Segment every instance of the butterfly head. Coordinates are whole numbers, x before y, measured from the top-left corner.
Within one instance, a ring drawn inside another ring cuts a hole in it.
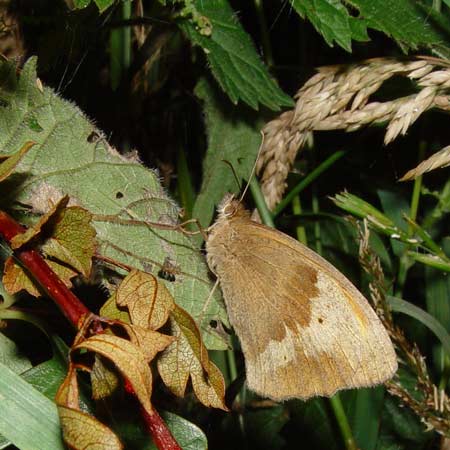
[[[219,219],[231,219],[239,213],[244,211],[244,208],[239,200],[236,199],[234,194],[227,193],[219,204],[218,209]]]

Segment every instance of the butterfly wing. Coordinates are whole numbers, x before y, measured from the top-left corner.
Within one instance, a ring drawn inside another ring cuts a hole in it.
[[[246,217],[239,217],[219,223],[207,243],[208,259],[211,267],[219,277],[231,323],[239,337],[244,354],[249,388],[263,396],[278,400],[293,398],[307,398],[319,395],[330,396],[338,390],[379,384],[391,377],[397,368],[395,352],[386,331],[367,301],[351,283],[327,261],[302,244],[282,233],[254,222]]]

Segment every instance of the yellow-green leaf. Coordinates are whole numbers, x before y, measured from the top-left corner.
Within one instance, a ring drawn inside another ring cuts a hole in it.
[[[37,283],[33,280],[30,277],[21,266],[14,262],[13,258],[9,258],[5,263],[4,272],[2,281],[4,286],[8,293],[12,295],[22,290],[26,291],[31,295],[39,298],[42,294]],[[78,274],[70,268],[62,265],[54,261],[46,261],[50,267],[69,288],[72,286],[70,280]]]
[[[33,226],[28,228],[24,233],[16,235],[11,241],[11,245],[12,249],[16,250],[26,244],[31,240],[39,235],[42,231],[42,229],[49,220],[53,216],[60,210],[66,207],[69,200],[69,196],[63,196],[57,203],[53,205],[47,213],[41,216],[38,222]]]
[[[177,305],[170,315],[170,324],[171,334],[178,338],[164,350],[158,359],[158,369],[163,381],[174,394],[180,396],[184,395],[189,377],[191,377],[194,391],[198,399],[206,406],[227,410],[224,400],[225,384],[221,372],[209,359],[207,351],[202,342],[199,330],[195,322],[189,314]]]
[[[77,377],[76,371],[71,363],[68,372],[63,382],[59,388],[55,398],[55,402],[59,405],[74,409],[79,409],[79,393]]]
[[[127,307],[129,312],[132,323],[146,329],[149,328],[155,330],[165,324],[168,319],[170,311],[174,310],[175,304],[172,296],[163,283],[158,281],[153,275],[136,270],[133,270],[122,282],[116,292],[116,301],[118,306]]]
[[[116,293],[114,293],[103,305],[100,310],[100,315],[104,317],[117,320],[126,323],[131,323],[130,315],[128,311],[122,310],[117,307],[116,300]]]
[[[121,450],[123,447],[117,436],[106,426],[91,416],[78,410],[62,406],[58,406],[58,410],[62,428],[64,440],[69,447],[76,450],[85,450],[89,449],[102,450]]]
[[[116,372],[106,364],[101,356],[97,355],[96,354],[94,363],[90,374],[91,378],[92,394],[93,399],[97,400],[106,398],[112,395],[119,385],[119,379]]]
[[[132,325],[124,324],[123,326],[130,338],[131,342],[140,348],[149,362],[154,359],[157,353],[161,352],[163,350],[175,340],[175,337],[166,335],[149,329],[146,329],[136,325]]]
[[[92,265],[92,260],[95,250],[95,230],[91,224],[92,214],[86,210],[76,206],[63,209],[51,220],[55,222],[51,238],[47,240],[42,249],[45,254],[69,265],[88,278],[91,271]]]
[[[7,178],[13,171],[22,158],[34,144],[36,143],[29,141],[24,144],[20,150],[13,154],[9,155],[5,157],[4,155],[0,155],[0,159],[4,160],[0,163],[0,182]]]
[[[92,215],[86,210],[76,206],[66,207],[70,199],[68,196],[63,196],[46,214],[45,213],[35,225],[29,228],[23,233],[14,237],[11,242],[11,248],[17,249],[28,243],[33,239],[38,238],[44,241],[42,248],[43,252],[47,257],[51,257],[73,268],[80,273],[87,277],[91,271],[92,265],[92,259],[95,249],[95,230],[91,224]]]
[[[83,341],[72,348],[72,351],[79,349],[84,349],[98,353],[113,362],[122,375],[129,381],[132,386],[137,398],[145,409],[152,414],[152,408],[150,400],[152,389],[152,375],[145,356],[139,347],[125,339],[115,336],[103,334],[91,337]]]

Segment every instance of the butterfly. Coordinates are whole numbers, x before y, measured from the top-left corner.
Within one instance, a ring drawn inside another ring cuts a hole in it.
[[[377,385],[391,378],[398,368],[394,349],[387,332],[368,302],[349,280],[332,265],[309,248],[283,233],[251,220],[250,213],[230,194],[219,204],[217,221],[209,228],[206,244],[208,266],[219,279],[230,321],[240,341],[245,360],[248,387],[261,396],[278,401],[294,398],[307,399],[314,396],[332,396],[337,390]]]

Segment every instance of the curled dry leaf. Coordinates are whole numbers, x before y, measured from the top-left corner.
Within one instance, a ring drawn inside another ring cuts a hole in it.
[[[166,335],[152,330],[143,328],[137,325],[133,325],[123,324],[123,328],[126,330],[131,342],[135,345],[139,347],[149,362],[155,358],[156,354],[162,351],[175,340],[175,337]]]
[[[63,382],[59,388],[55,398],[56,403],[63,406],[74,409],[79,409],[79,392],[76,371],[72,363],[70,363],[68,372]]]
[[[28,141],[23,145],[21,149],[13,154],[7,156],[1,155],[0,158],[2,161],[0,164],[0,182],[7,178],[8,176],[12,174],[15,168],[22,158],[35,143],[30,141]]]
[[[141,349],[148,361],[152,360],[158,352],[162,351],[157,360],[158,369],[164,382],[172,392],[179,396],[184,395],[189,378],[191,378],[194,391],[200,401],[207,406],[215,407],[227,410],[224,403],[225,385],[222,374],[216,366],[209,361],[208,352],[202,341],[200,332],[193,318],[185,311],[174,303],[173,299],[163,284],[150,274],[133,270],[123,281],[115,293],[101,309],[101,315],[126,322],[122,326],[127,332],[132,342]],[[170,316],[170,337],[154,331],[164,325]],[[128,311],[119,310],[118,306],[125,307]]]
[[[225,384],[221,373],[217,367],[209,360],[208,353],[202,342],[199,330],[195,322],[190,315],[177,305],[170,315],[170,324],[171,334],[177,338],[174,342],[167,347],[158,358],[157,364],[159,372],[163,381],[174,394],[180,397],[184,395],[189,378],[191,378],[194,391],[198,399],[206,406],[228,410],[224,402]]]
[[[53,205],[47,213],[41,216],[38,222],[33,226],[28,228],[24,233],[16,235],[11,241],[11,245],[12,249],[16,250],[28,243],[35,238],[41,234],[43,228],[56,213],[66,207],[69,201],[69,197],[64,195],[57,203]]]
[[[76,206],[72,206],[59,211],[52,220],[55,222],[51,238],[46,241],[42,247],[43,252],[48,256],[52,257],[72,267],[87,278],[92,270],[92,260],[95,250],[95,230],[91,224],[92,215],[86,210]]]
[[[26,291],[31,295],[39,298],[42,294],[39,289],[37,284],[33,281],[20,265],[17,264],[12,257],[11,257],[6,260],[4,268],[4,272],[2,280],[4,286],[8,293],[12,295],[22,290]],[[45,261],[64,283],[70,288],[71,284],[70,279],[78,274],[70,268],[50,260]]]
[[[450,146],[446,146],[441,150],[435,153],[427,159],[423,161],[416,167],[407,172],[399,181],[405,181],[413,179],[427,172],[440,168],[446,167],[450,165]]]
[[[103,334],[91,337],[79,343],[72,348],[72,352],[76,350],[84,349],[95,352],[112,361],[117,368],[124,377],[129,380],[138,399],[141,404],[150,415],[153,412],[150,400],[152,391],[152,375],[145,355],[140,348],[129,341],[125,339],[115,336]]]
[[[100,450],[118,450],[124,448],[118,438],[110,429],[90,415],[80,411],[79,400],[79,391],[75,367],[71,361],[69,367],[68,374],[57,392],[55,400],[56,400],[64,441],[71,448],[77,450],[84,450],[90,448],[94,448]]]
[[[26,232],[19,235],[12,239],[11,245],[13,249],[17,249],[28,243],[33,239],[38,238],[43,242],[42,249],[46,256],[51,257],[71,267],[86,277],[88,277],[92,267],[92,259],[95,249],[95,229],[91,226],[92,215],[85,209],[75,206],[66,208],[69,201],[69,196],[64,196],[44,215],[40,219],[34,226],[27,229]]]
[[[116,302],[119,307],[127,307],[132,324],[145,328],[156,330],[166,323],[168,319],[170,311],[174,310],[175,304],[172,296],[163,283],[157,281],[156,277],[150,274],[136,270],[133,270],[122,282],[116,292]]]
[[[103,450],[120,450],[124,448],[118,437],[106,426],[91,416],[78,410],[62,406],[58,406],[58,411],[62,428],[64,440],[69,447],[76,450],[84,450],[88,449]]]
[[[104,399],[110,397],[119,386],[120,381],[116,372],[101,356],[95,355],[94,363],[90,372],[92,392],[92,399],[97,400]]]

